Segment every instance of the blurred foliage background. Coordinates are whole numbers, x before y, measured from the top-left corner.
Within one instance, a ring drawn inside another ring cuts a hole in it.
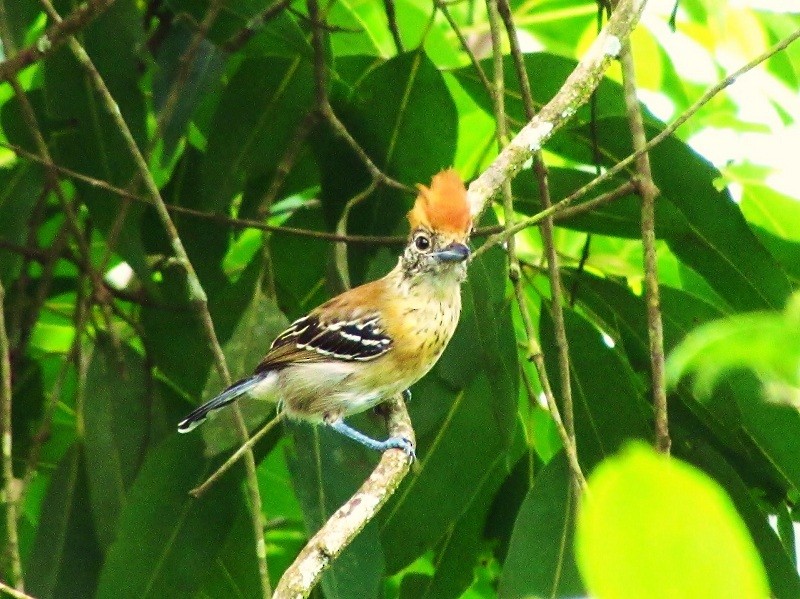
[[[35,597],[263,597],[250,509],[263,512],[269,574],[273,586],[307,539],[368,475],[378,457],[327,431],[284,422],[254,448],[262,505],[253,507],[240,464],[199,500],[187,496],[239,443],[229,413],[189,435],[176,434],[176,421],[222,386],[197,306],[197,295],[178,260],[114,115],[121,114],[153,177],[208,299],[208,308],[233,378],[248,374],[283,326],[344,288],[385,274],[395,262],[413,196],[391,182],[411,187],[451,164],[470,181],[498,154],[492,99],[467,50],[493,79],[488,14],[482,2],[323,0],[323,46],[315,54],[305,2],[169,0],[95,2],[74,30],[117,104],[107,105],[68,45],[48,48],[52,17],[34,0],[0,0],[0,26],[5,62],[33,48],[48,54],[0,84],[0,277],[11,392],[4,457],[2,581]],[[533,364],[501,245],[472,262],[458,332],[437,367],[413,389],[409,410],[417,433],[419,462],[381,513],[334,564],[314,594],[331,598],[460,597],[800,597],[795,540],[800,471],[798,303],[788,301],[800,278],[800,93],[800,44],[778,53],[714,99],[650,153],[657,188],[656,229],[666,351],[677,349],[668,364],[673,462],[652,453],[653,425],[638,196],[632,195],[557,222],[555,237],[563,282],[578,454],[590,491],[580,502]],[[648,136],[679,116],[706,88],[800,27],[798,6],[713,0],[651,1],[632,39]],[[615,64],[592,99],[545,147],[552,198],[559,201],[632,152],[618,68]],[[598,31],[602,8],[580,0],[514,0],[511,7],[537,107],[552,98]],[[534,227],[517,235],[524,295],[557,399],[561,397],[549,281],[539,231]],[[516,214],[535,215],[542,206],[531,169],[512,181]],[[526,121],[512,60],[504,56],[508,124],[513,133]],[[253,431],[271,415],[265,407],[244,401],[245,418]],[[381,419],[368,413],[355,418],[358,428],[383,436]],[[59,0],[54,7],[65,19],[81,10],[76,1]],[[630,169],[597,188],[600,194],[630,181]],[[486,212],[482,227],[503,219],[498,206]],[[332,232],[371,238],[333,244]],[[332,110],[320,112],[320,82]]]

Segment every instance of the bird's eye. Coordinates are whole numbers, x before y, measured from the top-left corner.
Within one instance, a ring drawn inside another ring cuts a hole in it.
[[[429,249],[431,244],[430,238],[425,235],[419,235],[415,238],[414,242],[417,249],[423,251]]]

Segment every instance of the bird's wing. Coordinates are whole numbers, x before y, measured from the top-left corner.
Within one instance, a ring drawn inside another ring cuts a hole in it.
[[[367,361],[372,360],[388,352],[392,346],[392,341],[383,328],[379,315],[375,313],[367,313],[356,318],[326,320],[317,313],[312,313],[297,320],[275,339],[269,352],[257,369],[257,372],[279,368],[293,362],[316,362],[329,360],[356,361]]]

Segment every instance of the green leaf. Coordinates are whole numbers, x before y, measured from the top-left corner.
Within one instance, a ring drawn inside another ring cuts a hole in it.
[[[202,174],[204,198],[199,207],[216,211],[225,209],[233,197],[242,190],[246,178],[273,173],[295,133],[296,128],[313,102],[313,80],[311,63],[301,55],[290,58],[271,56],[246,58],[240,65],[223,92],[212,121]]]
[[[758,473],[759,484],[770,488],[777,487],[786,488],[800,484],[800,471],[795,457],[800,449],[800,417],[793,408],[763,402],[761,388],[749,373],[737,373],[736,377],[721,378],[711,395],[695,398],[688,385],[680,385],[673,391],[680,402],[670,402],[670,419],[687,427],[697,427],[697,433],[724,445],[727,451],[736,456],[738,467],[743,471]],[[602,321],[602,325],[624,350],[635,370],[647,377],[650,368],[646,317],[643,298],[633,295],[628,286],[582,273],[575,289],[578,303]],[[686,292],[663,286],[660,291],[665,351],[669,351],[680,343],[697,326],[719,318],[722,314],[709,304]]]
[[[695,270],[734,308],[746,310],[782,307],[791,290],[787,276],[776,260],[769,254],[747,225],[739,209],[726,190],[718,191],[713,182],[722,175],[711,164],[675,137],[668,137],[650,151],[653,178],[660,192],[660,202],[669,201],[683,218],[682,226],[671,226],[663,233],[670,249],[681,261]],[[606,164],[616,163],[631,153],[630,135],[624,118],[605,118],[598,123],[599,141]],[[591,163],[589,152],[591,132],[587,126],[574,131],[585,140],[585,154],[578,158]],[[649,127],[648,136],[653,137],[658,131]]]
[[[434,562],[435,570],[432,576],[405,576],[401,588],[401,597],[412,599],[442,599],[460,597],[473,581],[476,562],[484,544],[483,537],[484,527],[490,505],[491,496],[507,473],[506,465],[500,464],[494,470],[491,477],[484,482],[478,494],[463,515],[451,522],[449,529],[435,550]]]
[[[67,597],[92,597],[96,588],[102,557],[93,525],[89,491],[83,447],[78,444],[72,446],[60,462],[50,481],[39,518],[36,538],[25,568],[26,591],[43,599]]]
[[[769,596],[766,574],[753,542],[732,501],[720,486],[701,472],[679,461],[656,455],[651,449],[639,445],[628,447],[620,455],[603,462],[589,479],[589,491],[581,506],[576,537],[576,553],[580,570],[589,590],[599,599],[638,597],[658,598],[695,597],[727,599],[731,597],[761,598]]]
[[[215,46],[205,39],[200,42],[185,80],[179,89],[179,94],[172,110],[171,117],[166,121],[163,131],[163,141],[164,147],[160,153],[160,167],[168,164],[196,108],[204,95],[211,93],[219,84],[219,80],[224,71],[224,54]],[[153,77],[153,99],[156,111],[160,116],[181,68],[181,59],[195,34],[190,28],[181,23],[175,23],[169,30],[155,57],[157,67]]]
[[[785,313],[769,312],[739,314],[705,324],[691,332],[670,354],[666,367],[667,383],[674,386],[685,374],[694,373],[694,389],[700,397],[709,396],[715,383],[724,372],[740,367],[749,368],[767,380],[777,380],[796,386],[800,383],[798,366],[800,362],[800,340],[795,333],[800,321],[800,296],[794,296]]]
[[[87,373],[84,411],[86,460],[93,515],[98,538],[103,548],[108,548],[114,540],[118,518],[128,491],[143,460],[148,440],[150,408],[150,378],[141,356],[126,345],[115,347],[111,339],[105,335],[98,335]]]
[[[149,453],[129,493],[127,502],[120,514],[116,539],[110,548],[101,574],[97,594],[98,598],[151,598],[191,596],[199,588],[208,564],[213,562],[223,545],[237,514],[246,505],[238,486],[243,472],[241,466],[229,472],[197,500],[187,493],[206,478],[214,467],[203,459],[203,448],[198,435],[174,435]]]
[[[578,574],[573,547],[576,500],[567,462],[563,452],[557,455],[537,476],[520,509],[516,521],[500,581],[498,596],[504,599],[512,599],[534,597],[566,598],[584,595],[583,585]]]
[[[0,239],[16,245],[24,244],[27,233],[27,222],[39,197],[41,191],[43,174],[40,167],[27,163],[21,163],[11,168],[0,168]],[[9,284],[19,273],[23,257],[10,252],[0,251],[0,279],[5,287],[9,289]]]

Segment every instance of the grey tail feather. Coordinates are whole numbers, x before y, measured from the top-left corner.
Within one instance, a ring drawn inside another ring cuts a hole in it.
[[[178,425],[178,431],[182,433],[186,433],[192,430],[206,420],[210,413],[214,412],[228,405],[250,390],[263,380],[264,375],[254,375],[254,376],[238,381],[214,398],[203,404],[194,410],[183,420]]]

